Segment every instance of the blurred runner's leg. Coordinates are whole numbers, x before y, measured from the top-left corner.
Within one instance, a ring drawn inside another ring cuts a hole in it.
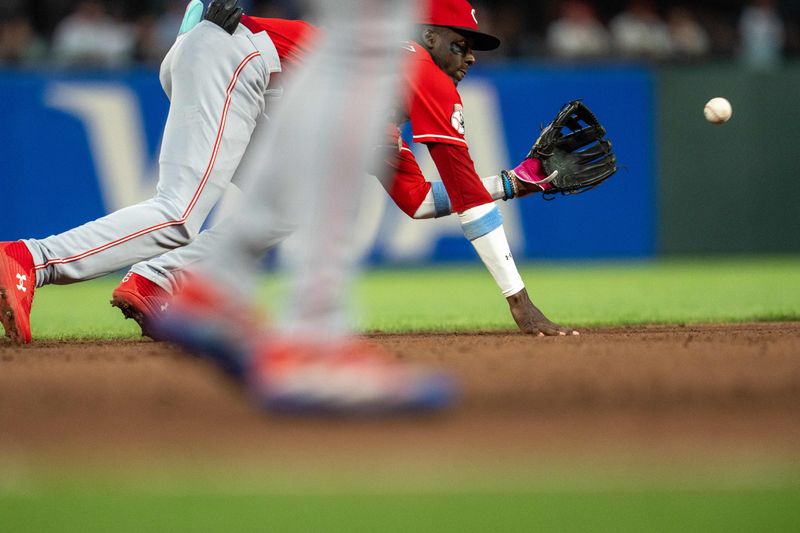
[[[248,157],[243,164],[247,204],[234,226],[230,251],[218,256],[214,272],[244,295],[250,292],[253,251],[263,251],[263,243],[278,230],[290,226],[303,246],[291,260],[291,295],[281,323],[288,330],[323,336],[344,334],[343,303],[355,265],[351,247],[366,170],[386,124],[389,110],[399,97],[400,46],[410,33],[414,2],[383,0],[315,1],[323,33],[304,70],[286,86],[285,97],[269,128],[259,133],[254,145],[268,146],[259,157]]]
[[[264,149],[247,154],[239,169],[245,198],[239,214],[233,218],[216,254],[203,270],[212,283],[234,289],[229,296],[209,300],[216,311],[208,321],[179,319],[178,332],[190,331],[183,345],[210,355],[226,369],[244,377],[257,403],[271,409],[295,412],[379,413],[403,410],[433,410],[448,405],[454,392],[450,381],[442,375],[386,356],[378,348],[351,338],[346,326],[344,303],[356,263],[353,247],[360,193],[388,120],[391,107],[398,102],[402,43],[410,34],[414,2],[387,0],[315,1],[323,30],[312,54],[305,60],[305,67],[286,85],[285,96],[269,128],[257,130],[252,145]],[[254,259],[275,234],[294,231],[301,246],[290,260],[290,293],[287,307],[274,330],[265,325],[260,336],[245,335],[240,321],[230,319],[230,298],[249,302],[256,268]],[[195,298],[191,305],[204,307],[203,298]],[[215,292],[200,286],[200,294]],[[231,329],[219,325],[234,321]]]

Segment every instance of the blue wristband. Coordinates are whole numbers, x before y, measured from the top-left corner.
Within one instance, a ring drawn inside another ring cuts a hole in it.
[[[451,203],[448,194],[444,185],[441,181],[431,182],[431,189],[433,194],[435,211],[435,218],[446,216],[451,214]]]
[[[511,199],[515,197],[513,188],[510,177],[507,171],[503,170],[500,175],[504,192],[504,201]]]

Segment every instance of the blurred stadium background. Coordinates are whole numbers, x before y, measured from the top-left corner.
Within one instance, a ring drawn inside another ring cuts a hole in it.
[[[669,255],[794,253],[800,251],[800,217],[796,217],[796,200],[800,195],[800,152],[793,147],[799,108],[791,103],[800,78],[800,1],[771,2],[588,2],[574,0],[562,2],[497,2],[476,4],[488,30],[502,36],[505,43],[498,53],[484,53],[463,86],[473,156],[481,175],[492,175],[523,158],[542,123],[566,100],[583,97],[607,125],[623,168],[612,181],[588,195],[548,203],[529,199],[504,205],[507,227],[518,256],[527,259],[644,258]],[[6,193],[16,200],[6,208],[0,239],[47,236],[151,196],[154,189],[157,151],[168,104],[158,84],[157,66],[175,36],[185,1],[3,0],[0,6],[0,96],[4,102],[0,168]],[[365,215],[363,244],[373,263],[410,265],[441,261],[473,261],[474,255],[453,221],[412,222],[387,205],[385,195],[374,185]],[[728,96],[735,108],[732,122],[720,128],[702,120],[702,105],[713,96]],[[280,0],[245,3],[253,14],[272,16],[302,17],[301,2]],[[424,170],[435,180],[435,171],[422,153]]]

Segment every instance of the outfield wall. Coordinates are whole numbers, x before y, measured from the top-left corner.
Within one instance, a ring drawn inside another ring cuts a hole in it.
[[[800,252],[800,89],[800,64],[775,72],[749,72],[726,65],[705,65],[701,66],[661,69],[658,73],[659,104],[657,111],[659,158],[659,250],[666,254]],[[733,102],[734,118],[724,126],[715,126],[697,118],[704,102],[711,97],[725,95]]]
[[[666,69],[656,72],[637,66],[598,66],[587,68],[556,66],[500,66],[476,70],[461,87],[467,118],[468,138],[479,173],[487,176],[520,160],[540,128],[567,99],[584,98],[607,126],[623,170],[609,182],[587,195],[546,202],[536,198],[502,204],[507,230],[518,257],[535,259],[649,257],[659,253],[800,251],[800,230],[796,214],[798,151],[795,147],[797,107],[772,104],[792,101],[800,69],[740,82],[739,71],[732,67]],[[152,70],[117,73],[81,73],[0,71],[0,101],[4,102],[0,132],[0,170],[4,199],[0,239],[48,236],[149,197],[155,188],[158,145],[169,105]],[[475,258],[453,218],[430,221],[410,221],[391,204],[377,184],[369,182],[360,242],[376,263],[412,263]],[[702,104],[709,96],[730,95],[735,107],[735,121],[723,127],[708,126],[701,118]],[[433,178],[435,171],[423,148],[419,158],[424,171]]]

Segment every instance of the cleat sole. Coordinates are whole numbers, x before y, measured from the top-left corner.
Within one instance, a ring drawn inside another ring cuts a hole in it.
[[[6,336],[13,342],[19,344],[23,342],[18,332],[14,315],[13,308],[8,303],[6,289],[4,288],[0,288],[0,321],[4,327]]]
[[[143,313],[137,310],[128,302],[114,297],[109,303],[114,307],[119,308],[125,318],[134,320],[139,326],[143,337],[148,337],[153,338],[150,330],[147,324]]]

